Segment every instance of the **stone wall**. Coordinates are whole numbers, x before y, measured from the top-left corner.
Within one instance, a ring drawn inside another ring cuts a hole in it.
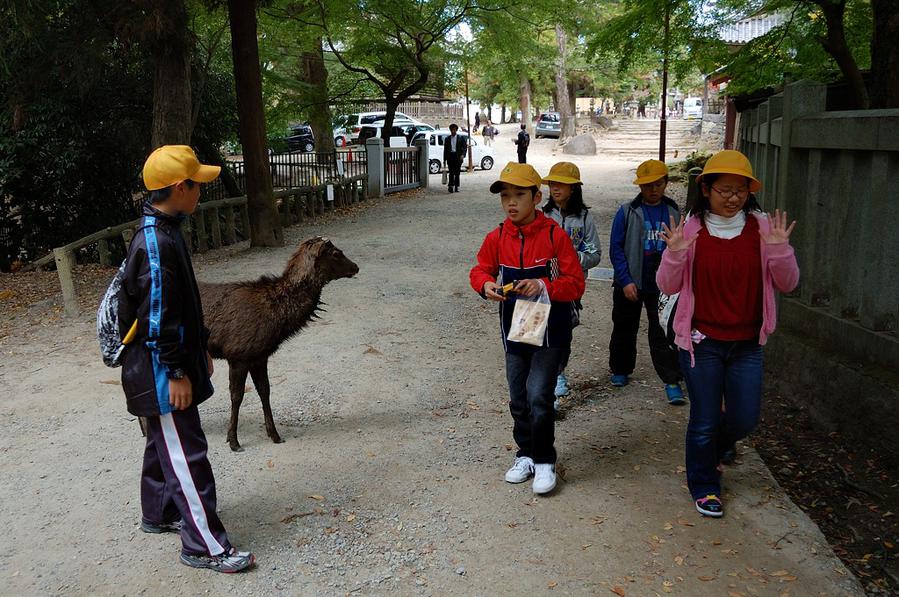
[[[724,148],[725,130],[725,114],[705,114],[701,122],[700,135],[698,146],[699,151],[717,152]]]

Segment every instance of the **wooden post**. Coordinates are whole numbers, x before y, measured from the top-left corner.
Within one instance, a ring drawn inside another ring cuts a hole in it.
[[[222,246],[221,237],[221,226],[219,218],[219,211],[217,207],[213,207],[209,209],[211,219],[210,223],[212,244],[212,248],[217,249]]]
[[[110,251],[107,239],[102,239],[98,241],[98,247],[99,261],[101,266],[107,267],[111,265]]]
[[[235,244],[237,241],[235,222],[235,216],[234,207],[228,204],[225,208],[225,240],[227,244]]]
[[[241,226],[241,233],[245,240],[250,240],[250,229],[249,208],[247,203],[240,204]]]
[[[73,270],[75,263],[74,251],[61,248],[54,248],[53,252],[57,268],[57,272],[62,290],[65,314],[70,317],[74,317],[78,316],[80,311],[74,285]]]
[[[122,230],[121,234],[123,241],[125,245],[126,253],[130,247],[130,244],[133,238],[134,230],[130,228],[125,228],[127,229]]]
[[[204,252],[209,249],[208,234],[206,224],[206,209],[200,208],[193,216],[194,223],[197,231],[197,242],[198,246],[197,248],[198,252]]]

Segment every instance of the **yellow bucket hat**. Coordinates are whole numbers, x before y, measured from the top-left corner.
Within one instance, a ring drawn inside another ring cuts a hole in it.
[[[219,176],[221,168],[218,166],[204,165],[200,163],[192,148],[185,145],[164,145],[153,151],[147,159],[143,168],[143,178],[146,188],[150,191],[159,190],[185,180],[190,180],[201,183],[206,183],[210,182]]]
[[[489,189],[491,193],[499,193],[502,188],[502,184],[506,183],[522,187],[539,187],[542,182],[541,176],[537,172],[530,164],[523,164],[515,162],[509,162],[501,171],[499,180],[493,183]]]
[[[548,184],[551,182],[556,182],[566,184],[582,184],[578,167],[574,164],[569,162],[558,162],[552,166],[549,173],[542,181],[543,184]]]
[[[649,184],[658,180],[668,175],[668,169],[664,162],[653,159],[642,162],[637,168],[636,173],[636,177],[632,184],[638,185]]]
[[[762,187],[762,183],[753,176],[753,171],[752,166],[748,158],[740,152],[735,150],[722,150],[709,158],[704,167],[701,175],[697,176],[697,182],[701,181],[702,177],[707,174],[734,174],[746,177],[749,181],[749,189],[752,193],[759,191]]]

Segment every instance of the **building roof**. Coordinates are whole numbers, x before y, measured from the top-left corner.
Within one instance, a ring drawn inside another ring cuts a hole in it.
[[[767,33],[772,29],[784,23],[786,17],[781,13],[759,13],[740,20],[735,23],[722,27],[719,33],[719,38],[729,44],[744,44]]]

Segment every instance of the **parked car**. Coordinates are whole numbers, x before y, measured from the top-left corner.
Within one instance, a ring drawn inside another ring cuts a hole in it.
[[[390,138],[389,143],[390,147],[409,147],[409,140],[406,136],[403,126],[395,124],[391,129]],[[367,139],[382,136],[382,126],[371,124],[366,124],[361,127],[358,136],[358,144],[364,144]]]
[[[548,137],[552,137],[559,138],[561,133],[561,121],[559,113],[555,112],[547,112],[542,114],[537,122],[535,130],[535,138]]]
[[[369,112],[355,113],[339,117],[344,124],[340,127],[351,142],[355,142],[358,138],[362,126],[367,125],[376,124],[379,122],[383,122],[386,116],[386,111]],[[409,124],[422,124],[401,112],[396,112],[394,118],[394,124],[398,125]],[[335,129],[335,136],[337,133],[337,129]]]
[[[315,148],[315,144],[313,132],[311,126],[307,123],[290,125],[289,135],[285,138],[288,151],[297,151],[312,152]]]
[[[703,115],[703,102],[701,98],[697,97],[689,97],[684,100],[683,109],[683,119],[693,119],[695,118],[702,119]]]
[[[443,147],[445,139],[450,136],[450,132],[445,130],[417,132],[413,138],[413,142],[418,139],[425,137],[428,141],[428,147],[429,171],[432,175],[441,172],[443,161]],[[491,170],[494,164],[494,152],[492,147],[481,144],[474,138],[464,134],[459,133],[459,137],[466,137],[469,145],[472,149],[472,162],[475,167],[484,170]],[[467,160],[463,162],[463,167],[467,167]]]

